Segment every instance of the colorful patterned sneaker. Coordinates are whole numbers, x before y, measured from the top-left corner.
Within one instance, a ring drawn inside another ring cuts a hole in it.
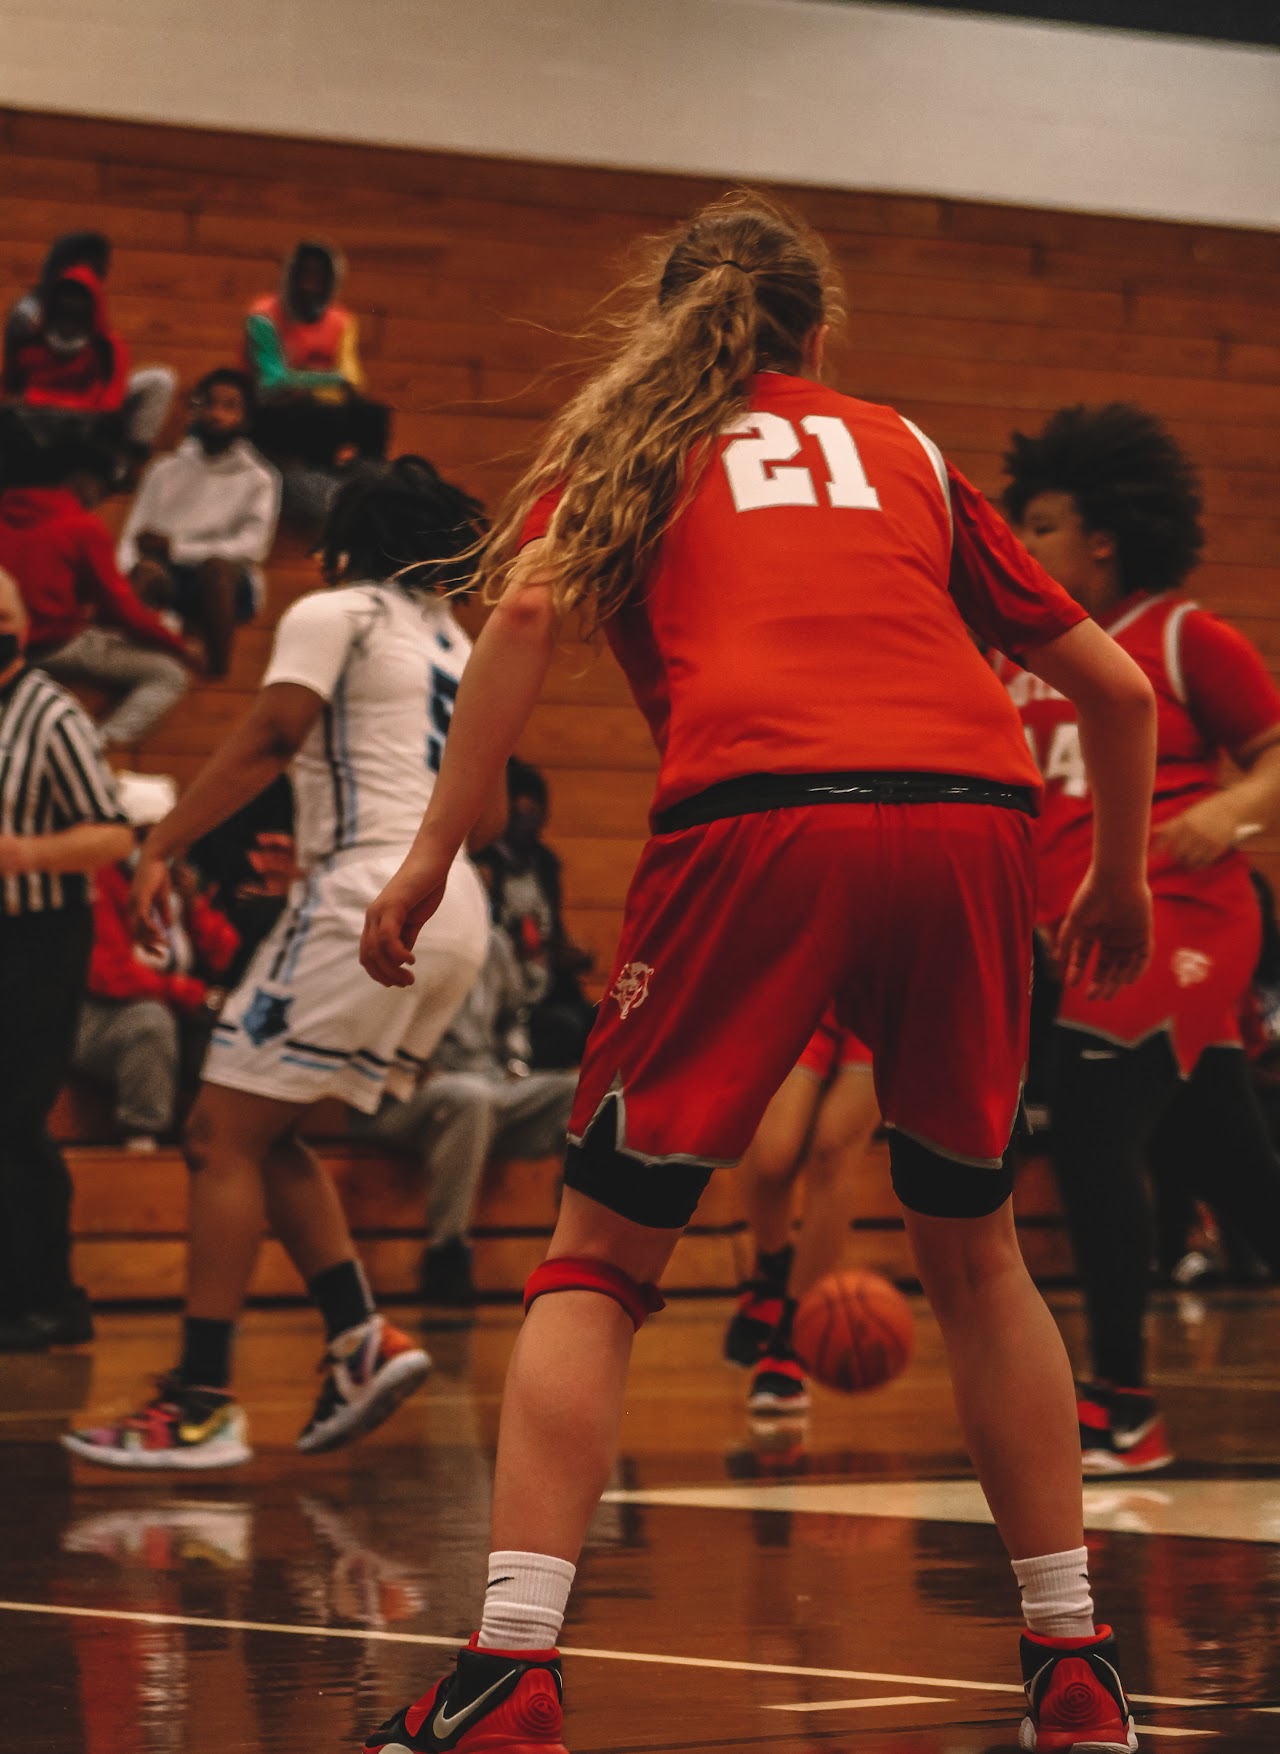
[[[1087,1384],[1077,1390],[1083,1472],[1091,1476],[1110,1476],[1156,1472],[1169,1467],[1174,1460],[1163,1419],[1151,1397],[1144,1392]]]
[[[230,1394],[223,1391],[185,1386],[172,1374],[158,1378],[156,1395],[143,1408],[111,1426],[74,1431],[61,1436],[62,1445],[81,1460],[118,1469],[188,1471],[236,1466],[251,1459],[245,1414]]]
[[[790,1346],[774,1340],[758,1363],[748,1396],[748,1409],[753,1414],[765,1414],[775,1417],[788,1414],[797,1415],[807,1412],[810,1405],[806,1374],[803,1365]]]
[[[435,1754],[454,1749],[469,1754],[567,1754],[562,1739],[562,1681],[558,1651],[504,1653],[476,1648],[475,1637],[458,1655],[455,1670],[412,1705],[395,1714],[365,1740],[362,1754]]]
[[[1019,1730],[1019,1748],[1031,1754],[1134,1754],[1140,1744],[1116,1666],[1116,1643],[1110,1628],[1103,1626],[1091,1640],[1055,1639],[1025,1632],[1021,1641],[1021,1663],[1029,1711]]]
[[[764,1275],[758,1274],[741,1286],[737,1307],[725,1333],[723,1352],[725,1360],[732,1365],[749,1369],[757,1365],[766,1352],[769,1340],[784,1312],[785,1288]]]
[[[431,1357],[408,1336],[378,1315],[362,1326],[336,1338],[320,1363],[326,1376],[311,1417],[297,1440],[297,1448],[307,1454],[336,1449],[382,1424],[425,1379],[432,1367]]]

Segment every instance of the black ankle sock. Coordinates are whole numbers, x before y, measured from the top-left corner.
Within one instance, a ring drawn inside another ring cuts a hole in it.
[[[758,1250],[756,1260],[756,1275],[778,1289],[785,1291],[794,1255],[793,1245],[784,1245],[781,1249],[768,1253]]]
[[[327,1340],[331,1341],[340,1334],[371,1319],[377,1311],[361,1264],[355,1260],[347,1260],[319,1273],[308,1283],[308,1293],[324,1318]]]
[[[797,1307],[797,1300],[784,1295],[782,1312],[770,1338],[770,1346],[790,1348],[793,1323]]]
[[[183,1322],[182,1350],[176,1373],[181,1385],[225,1390],[230,1381],[234,1325],[231,1321],[186,1317]]]

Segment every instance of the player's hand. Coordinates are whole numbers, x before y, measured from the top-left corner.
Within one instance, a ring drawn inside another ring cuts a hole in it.
[[[360,948],[360,963],[374,980],[387,987],[406,987],[413,984],[413,947],[423,926],[437,910],[444,895],[452,860],[412,852],[367,910]]]
[[[1100,877],[1091,871],[1075,896],[1058,935],[1055,952],[1065,985],[1077,985],[1087,979],[1088,997],[1106,999],[1141,976],[1149,961],[1152,942],[1152,899],[1145,879],[1120,884]]]
[[[1243,837],[1242,831],[1252,825],[1241,823],[1239,809],[1228,790],[1199,801],[1160,827],[1154,837],[1156,848],[1186,870],[1201,870],[1216,862],[1233,849]]]
[[[32,871],[34,868],[30,838],[10,834],[0,835],[0,878]]]
[[[135,940],[145,948],[160,953],[166,948],[170,898],[170,879],[166,861],[151,856],[141,855],[136,868],[130,893],[130,918]]]

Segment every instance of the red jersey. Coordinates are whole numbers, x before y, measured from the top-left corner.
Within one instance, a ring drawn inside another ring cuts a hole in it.
[[[661,759],[654,814],[721,781],[756,774],[886,771],[958,774],[1034,788],[1040,783],[1011,704],[974,644],[969,629],[1012,656],[1060,636],[1084,618],[1084,611],[1030,558],[978,492],[946,465],[930,441],[894,410],[854,399],[805,379],[768,371],[754,378],[749,412],[718,439],[716,455],[664,537],[651,575],[636,597],[606,623],[606,634],[653,734]],[[525,542],[547,533],[559,495],[552,492],[534,508],[522,534]]]
[[[1239,633],[1177,592],[1128,598],[1101,624],[1142,669],[1155,690],[1157,705],[1157,760],[1152,824],[1157,827],[1218,790],[1221,754],[1235,755],[1280,723],[1280,696],[1257,649]],[[1074,705],[1039,679],[998,657],[994,664],[1022,718],[1025,736],[1046,786],[1038,832],[1040,871],[1039,920],[1049,923],[1062,919],[1089,866],[1092,848],[1092,807]],[[1203,884],[1206,874],[1186,871],[1153,847],[1148,873],[1154,893],[1186,893]]]

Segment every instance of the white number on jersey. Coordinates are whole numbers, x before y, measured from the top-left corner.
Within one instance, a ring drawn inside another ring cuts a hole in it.
[[[740,512],[779,506],[816,507],[820,502],[814,479],[808,467],[791,463],[801,448],[801,439],[793,423],[770,412],[754,412],[749,418],[749,426],[734,433],[722,456],[736,510]],[[823,484],[828,502],[833,508],[880,510],[878,491],[869,483],[855,442],[845,423],[836,416],[809,415],[799,423],[803,431],[819,443],[828,478]]]
[[[1042,761],[1031,726],[1025,727],[1026,738],[1033,758],[1046,783],[1060,782],[1065,797],[1082,798],[1089,796],[1089,785],[1081,746],[1078,722],[1063,722],[1055,726],[1051,735],[1047,752]]]

